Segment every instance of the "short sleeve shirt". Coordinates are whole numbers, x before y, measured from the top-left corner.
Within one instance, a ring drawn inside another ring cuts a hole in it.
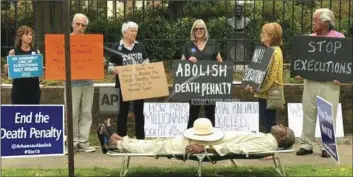
[[[219,45],[216,41],[212,40],[208,40],[203,50],[200,50],[197,46],[195,42],[191,41],[186,42],[186,43],[183,48],[182,53],[185,57],[187,59],[192,56],[196,58],[198,60],[209,60],[213,61],[217,59],[216,58],[219,52],[220,52]]]

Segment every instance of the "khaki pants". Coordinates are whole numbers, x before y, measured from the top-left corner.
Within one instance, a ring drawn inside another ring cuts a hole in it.
[[[333,108],[333,112],[334,126],[335,126],[337,111],[337,107],[339,102],[340,90],[340,86],[336,85],[332,82],[320,82],[304,79],[304,88],[302,101],[303,111],[303,126],[301,139],[302,147],[307,150],[312,150],[315,145],[315,131],[317,120],[317,114],[316,95],[321,97],[332,104]],[[322,144],[321,147],[322,149]]]
[[[74,146],[77,146],[79,144],[84,144],[89,145],[88,142],[90,132],[92,123],[92,109],[94,92],[94,88],[93,84],[89,84],[91,85],[73,86],[72,87],[72,102],[73,130],[73,134]],[[66,90],[65,92],[65,104],[66,102]]]

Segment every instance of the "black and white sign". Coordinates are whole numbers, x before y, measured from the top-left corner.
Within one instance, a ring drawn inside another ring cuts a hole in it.
[[[265,77],[271,60],[274,52],[274,48],[268,48],[261,46],[256,46],[254,52],[254,53],[250,62],[247,69],[245,71],[242,82],[243,85],[246,86],[248,85],[256,90],[260,88],[263,81]]]
[[[233,68],[233,63],[231,62],[204,61],[199,61],[195,64],[189,61],[177,60],[173,62],[173,76],[174,80],[173,87],[173,91],[171,95],[171,99],[177,101],[188,101],[194,99],[214,100],[231,99],[232,97]]]
[[[118,94],[119,88],[109,87],[101,87],[103,88],[99,88],[99,113],[102,114],[116,114],[119,110],[119,96]]]
[[[327,37],[305,36],[295,36],[294,39],[292,49],[293,56],[291,64],[291,77],[300,76],[306,79],[314,80],[319,81],[330,81],[337,80],[343,83],[350,83],[353,81],[352,66],[352,39],[344,38],[331,38]]]

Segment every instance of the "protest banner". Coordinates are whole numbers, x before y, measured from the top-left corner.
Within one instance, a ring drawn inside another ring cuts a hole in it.
[[[265,78],[270,63],[274,52],[274,49],[261,46],[256,46],[254,52],[254,53],[250,62],[247,69],[245,70],[244,75],[242,81],[242,85],[246,86],[248,85],[254,89],[255,90],[259,89],[260,88],[262,83]]]
[[[233,78],[233,62],[203,61],[201,60],[196,63],[191,63],[190,61],[176,60],[173,63],[173,91],[171,95],[171,100],[176,101],[180,101],[199,100],[200,102],[203,100],[208,100],[210,101],[215,100],[231,99],[233,87],[232,88]]]
[[[2,158],[25,157],[55,156],[64,155],[64,105],[42,105],[38,106],[34,105],[1,105],[1,154]]]
[[[337,143],[335,133],[336,135],[333,117],[333,108],[331,103],[318,96],[317,97],[316,101],[317,105],[317,115],[321,132],[321,137],[322,143],[324,148],[327,152],[338,164],[340,163],[338,151],[337,147]]]
[[[292,47],[291,73],[290,75],[291,77],[300,76],[303,78],[318,81],[330,81],[337,80],[342,83],[350,83],[353,81],[352,64],[352,39],[346,38],[317,37],[315,36],[295,36]]]
[[[259,106],[258,102],[218,102],[216,103],[215,114],[215,127],[222,129],[224,131],[240,131],[249,132],[247,131],[255,132],[259,132]]]
[[[169,95],[168,85],[164,68],[163,62],[156,62],[154,63],[142,64],[138,64],[122,66],[118,66],[119,78],[122,93],[122,97],[123,101],[137,100],[142,99],[150,98],[161,97]]]
[[[182,136],[184,131],[187,127],[189,116],[189,103],[144,103],[144,108],[145,124],[144,129],[146,137],[171,137]]]
[[[10,79],[17,78],[40,77],[44,76],[43,75],[43,57],[40,53],[39,55],[19,55],[7,56],[8,71],[8,75]]]
[[[87,34],[83,35],[70,35],[70,46],[71,72],[71,76],[72,80],[84,79],[88,79],[97,80],[104,79],[103,52],[103,35],[99,34]],[[64,38],[64,34],[45,34],[45,57],[46,67],[45,78],[49,80],[65,80],[65,59]]]

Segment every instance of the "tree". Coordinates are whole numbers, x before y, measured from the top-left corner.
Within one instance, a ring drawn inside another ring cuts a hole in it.
[[[36,37],[35,41],[39,50],[44,54],[45,50],[44,49],[45,34],[59,34],[57,33],[63,34],[63,29],[69,27],[65,24],[67,24],[64,20],[65,15],[70,15],[68,14],[63,14],[62,11],[63,8],[67,8],[69,7],[64,7],[64,5],[63,1],[33,1],[34,25]]]

